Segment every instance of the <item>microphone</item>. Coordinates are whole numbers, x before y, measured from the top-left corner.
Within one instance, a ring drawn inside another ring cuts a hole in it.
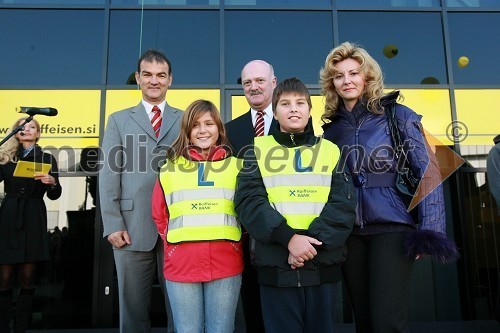
[[[58,113],[57,109],[49,107],[26,107],[22,106],[20,107],[16,107],[16,111],[19,113],[25,113],[31,116],[37,115],[54,116],[58,114]]]

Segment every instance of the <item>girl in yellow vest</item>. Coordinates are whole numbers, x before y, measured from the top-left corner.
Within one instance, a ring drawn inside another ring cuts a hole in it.
[[[199,332],[216,333],[233,332],[236,307],[239,295],[243,265],[240,240],[241,236],[241,229],[234,210],[233,200],[237,174],[239,170],[237,160],[230,156],[225,129],[220,118],[219,112],[212,102],[198,99],[189,106],[183,116],[180,134],[167,154],[168,158],[166,163],[160,170],[158,181],[153,191],[152,206],[152,214],[160,235],[165,240],[164,255],[164,274],[168,296],[172,309],[176,332]]]

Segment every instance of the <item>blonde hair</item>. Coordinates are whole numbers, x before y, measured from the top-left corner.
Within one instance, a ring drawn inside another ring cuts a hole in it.
[[[17,155],[19,147],[19,143],[18,139],[14,136],[10,137],[0,148],[0,164],[3,165],[7,164],[9,162],[15,162],[17,159]],[[11,127],[8,131],[7,134],[11,133],[25,120],[29,118],[24,117],[17,120]],[[38,122],[34,119],[32,119],[36,126],[38,132],[40,132],[40,126]]]
[[[13,162],[16,160],[19,143],[16,138],[13,136],[7,140],[1,147],[0,145],[0,165],[4,165],[8,163],[9,162]],[[12,133],[10,129],[7,133],[7,134]]]
[[[362,96],[369,111],[373,113],[382,113],[380,106],[380,99],[384,94],[383,74],[379,65],[374,58],[370,56],[366,50],[356,44],[348,42],[344,42],[335,48],[331,50],[326,58],[324,66],[320,71],[320,78],[321,92],[325,97],[325,111],[321,118],[323,122],[327,122],[330,117],[333,116],[338,109],[342,101],[335,89],[333,80],[337,72],[336,64],[347,59],[355,59],[360,65],[360,71],[365,75],[366,85]]]
[[[179,135],[167,152],[167,157],[172,161],[176,160],[178,157],[182,156],[189,160],[190,159],[189,152],[189,147],[191,147],[190,138],[191,132],[197,120],[205,113],[209,113],[217,126],[219,131],[219,135],[216,145],[228,146],[228,141],[225,129],[221,119],[220,114],[216,106],[211,101],[199,99],[190,104],[184,113],[182,118],[181,127]],[[228,154],[230,153],[229,149],[226,149]]]

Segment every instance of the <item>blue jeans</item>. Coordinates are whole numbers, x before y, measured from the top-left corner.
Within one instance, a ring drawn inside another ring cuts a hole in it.
[[[173,314],[176,333],[226,333],[233,332],[235,315],[241,284],[241,274],[234,276],[215,280],[209,282],[191,283],[175,282],[166,280],[167,293],[169,298]]]

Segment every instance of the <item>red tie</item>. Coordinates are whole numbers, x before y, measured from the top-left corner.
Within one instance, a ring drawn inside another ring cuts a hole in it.
[[[264,134],[264,111],[257,111],[257,116],[255,126],[255,136],[263,136]]]
[[[151,120],[151,121],[155,135],[156,135],[157,138],[159,135],[162,122],[161,110],[157,107],[159,106],[154,106],[152,110],[152,111],[154,114],[152,119]]]

